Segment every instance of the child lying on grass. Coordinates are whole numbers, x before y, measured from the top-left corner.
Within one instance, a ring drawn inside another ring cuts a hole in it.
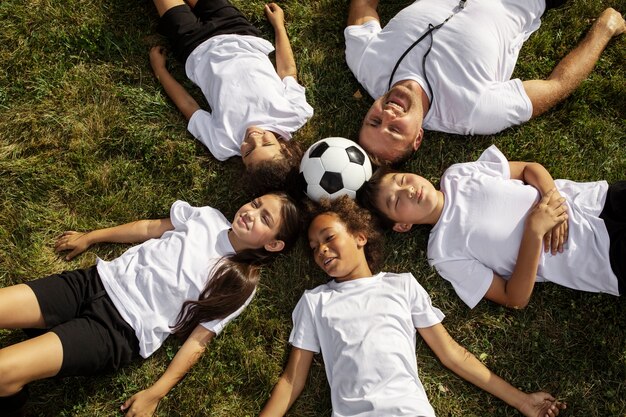
[[[216,209],[209,207],[193,207],[179,200],[172,205],[169,218],[139,221],[86,233],[66,232],[57,240],[56,251],[68,251],[67,261],[94,244],[104,242],[140,243],[112,261],[98,260],[95,266],[86,269],[70,271],[0,289],[0,329],[35,328],[44,330],[40,336],[0,349],[0,415],[15,417],[23,415],[27,384],[36,380],[56,376],[92,375],[105,371],[115,371],[139,356],[146,358],[156,351],[170,334],[178,335],[184,342],[161,377],[154,384],[130,397],[121,407],[127,417],[151,416],[159,402],[184,376],[199,359],[209,342],[248,305],[254,295],[259,277],[259,266],[295,243],[299,229],[299,214],[293,201],[283,193],[264,195],[241,207],[231,223]]]
[[[162,47],[153,47],[150,53],[150,61],[155,74],[169,96],[188,121],[188,131],[205,145],[218,160],[224,160],[237,155],[241,156],[253,188],[257,192],[280,189],[289,173],[298,166],[302,153],[298,143],[292,140],[292,133],[301,128],[312,115],[313,110],[306,100],[304,88],[297,83],[297,68],[284,24],[284,13],[278,5],[272,3],[265,5],[265,14],[275,30],[276,52],[276,70],[267,55],[275,49],[248,20],[226,0],[153,0],[160,16],[159,31],[170,39],[171,47],[178,60],[185,66],[186,74],[202,91],[211,107],[211,113],[203,110],[188,92],[172,76],[167,69],[165,52]]]
[[[264,417],[284,415],[303,390],[314,354],[321,351],[331,392],[333,416],[415,416],[434,417],[435,413],[427,398],[419,377],[415,349],[417,332],[446,366],[461,377],[501,399],[528,417],[554,417],[566,406],[544,392],[525,394],[491,372],[475,357],[454,341],[441,323],[444,316],[440,310],[432,306],[430,297],[410,273],[372,273],[380,258],[382,241],[380,232],[373,226],[371,215],[346,197],[330,204],[323,204],[315,214],[308,230],[308,238],[315,262],[332,278],[329,282],[304,293],[293,313],[293,328],[289,339],[292,349],[288,362],[260,416]]]
[[[619,182],[610,186],[604,181],[581,183],[565,180],[554,180],[544,167],[536,163],[509,162],[493,144],[474,162],[453,165],[443,174],[439,191],[427,180],[415,174],[394,172],[387,169],[379,170],[360,192],[359,199],[365,205],[373,208],[396,232],[408,232],[414,224],[432,225],[428,246],[428,259],[442,277],[451,282],[459,297],[472,309],[483,297],[509,307],[524,308],[528,303],[536,281],[549,281],[574,289],[620,295],[624,292],[626,272],[626,182]]]

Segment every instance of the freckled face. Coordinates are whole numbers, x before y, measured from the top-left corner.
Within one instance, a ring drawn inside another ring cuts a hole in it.
[[[243,162],[246,167],[252,166],[262,161],[270,160],[284,157],[281,153],[283,145],[273,132],[265,130],[255,126],[251,126],[246,130],[245,137],[240,149]]]

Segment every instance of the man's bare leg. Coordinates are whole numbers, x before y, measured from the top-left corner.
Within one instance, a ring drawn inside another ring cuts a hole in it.
[[[600,56],[612,38],[626,32],[626,23],[621,14],[612,8],[607,8],[597,19],[581,43],[560,61],[546,80],[531,80],[523,82],[524,88],[533,106],[532,118],[542,114],[570,95],[592,71]]]

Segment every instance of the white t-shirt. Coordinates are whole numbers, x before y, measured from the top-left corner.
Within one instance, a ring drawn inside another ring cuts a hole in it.
[[[430,97],[422,67],[423,57],[430,44],[429,35],[409,52],[396,71],[392,84],[402,80],[417,81],[429,96],[431,107],[423,122],[424,129],[461,134],[491,134],[529,120],[532,114],[532,105],[519,79],[509,80],[524,41],[540,26],[540,19],[545,7],[545,0],[490,0],[469,0],[465,7],[433,34],[432,48],[426,59],[427,75],[435,98]],[[450,16],[459,4],[459,0],[418,0],[401,11],[382,28],[377,20],[371,20],[360,26],[348,26],[344,32],[346,43],[346,60],[354,75],[372,97],[377,98],[388,92],[389,77],[398,59],[427,29],[429,22],[436,26]]]
[[[440,323],[444,316],[440,310],[432,306],[430,297],[410,273],[400,274],[380,273],[374,276],[343,282],[332,281],[304,293],[293,312],[293,328],[289,341],[295,347],[322,354],[330,387],[334,417],[355,416],[363,417],[416,416],[434,417],[434,411],[429,403],[418,375],[415,347],[416,339],[416,328],[425,328]]]
[[[267,55],[275,49],[270,43],[259,37],[229,34],[212,37],[194,49],[188,58],[185,66],[187,75],[202,91],[212,109],[212,113],[198,109],[189,120],[188,129],[191,134],[207,146],[216,159],[223,160],[240,154],[240,148],[246,129],[253,125],[277,133],[286,140],[290,140],[293,132],[303,126],[313,113],[313,109],[306,101],[305,90],[293,77],[288,76],[281,80]]]
[[[484,296],[492,282],[494,272],[506,279],[512,274],[516,263],[524,229],[525,220],[531,208],[539,199],[539,192],[532,186],[510,178],[509,163],[502,153],[493,145],[486,150],[476,162],[456,164],[447,169],[441,180],[440,187],[446,198],[440,219],[431,231],[428,246],[428,256],[430,264],[435,267],[441,276],[451,282],[459,297],[472,309]],[[565,197],[568,208],[569,237],[563,253],[553,255],[542,251],[537,272],[537,282],[550,281],[573,289],[618,295],[618,281],[610,266],[609,253],[609,237],[603,220],[598,217],[604,207],[608,186],[605,181],[578,183],[567,180],[555,180],[556,186],[560,194]]]
[[[165,232],[159,239],[151,239],[128,250],[119,257],[109,262],[97,259],[97,269],[107,293],[122,316],[135,331],[139,344],[141,357],[146,358],[158,349],[171,332],[170,326],[174,325],[184,301],[197,300],[210,278],[209,273],[216,263],[224,256],[233,254],[234,250],[228,238],[230,224],[218,210],[210,207],[195,208],[185,202],[177,201],[171,206],[170,217],[175,229]],[[228,317],[200,324],[218,335],[229,322],[240,314],[253,298],[254,292],[241,307]]]

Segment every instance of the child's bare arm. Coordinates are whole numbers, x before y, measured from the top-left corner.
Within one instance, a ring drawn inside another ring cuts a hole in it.
[[[150,62],[155,75],[163,87],[167,94],[188,121],[200,107],[195,100],[175,78],[171,75],[166,66],[166,57],[164,48],[160,46],[155,46],[150,51]]]
[[[259,417],[283,416],[293,404],[303,390],[312,360],[313,360],[314,352],[293,347],[286,368],[273,389],[270,398],[260,413]]]
[[[284,23],[284,12],[276,3],[270,3],[265,5],[264,11],[275,32],[276,68],[277,73],[281,79],[285,78],[287,76],[291,76],[297,79],[297,69],[293,53]]]
[[[205,350],[207,345],[213,338],[216,335],[199,324],[186,340],[174,357],[164,373],[152,386],[134,395],[122,404],[121,411],[126,412],[125,417],[133,417],[152,416],[156,409],[160,400],[179,382],[181,381],[194,364],[198,361]]]
[[[438,324],[427,328],[417,329],[422,337],[444,365],[462,378],[502,400],[519,411],[527,417],[553,417],[558,415],[561,409],[565,409],[566,405],[556,400],[548,393],[540,392],[529,394],[524,393],[493,373],[471,353],[461,346],[451,337],[442,324]]]
[[[549,191],[555,188],[555,183],[550,173],[541,164],[525,162],[509,162],[511,178],[521,180],[534,187],[539,191],[542,197]],[[544,252],[550,251],[554,255],[564,250],[564,245],[568,238],[568,222],[564,221],[556,226],[545,234],[543,238],[544,242]],[[551,201],[555,201],[562,198],[558,190],[552,194]]]
[[[129,223],[108,228],[85,232],[67,231],[57,238],[55,245],[55,252],[70,251],[70,253],[64,258],[68,261],[84,251],[94,244],[107,242],[114,243],[140,243],[150,239],[162,236],[165,232],[174,228],[169,218],[149,220],[142,220]]]
[[[522,308],[527,305],[534,287],[541,252],[543,235],[555,225],[567,221],[567,213],[563,198],[553,201],[551,197],[555,189],[547,192],[533,208],[526,219],[522,240],[513,272],[508,281],[494,273],[492,284],[485,295],[487,299],[506,306],[516,308]]]

